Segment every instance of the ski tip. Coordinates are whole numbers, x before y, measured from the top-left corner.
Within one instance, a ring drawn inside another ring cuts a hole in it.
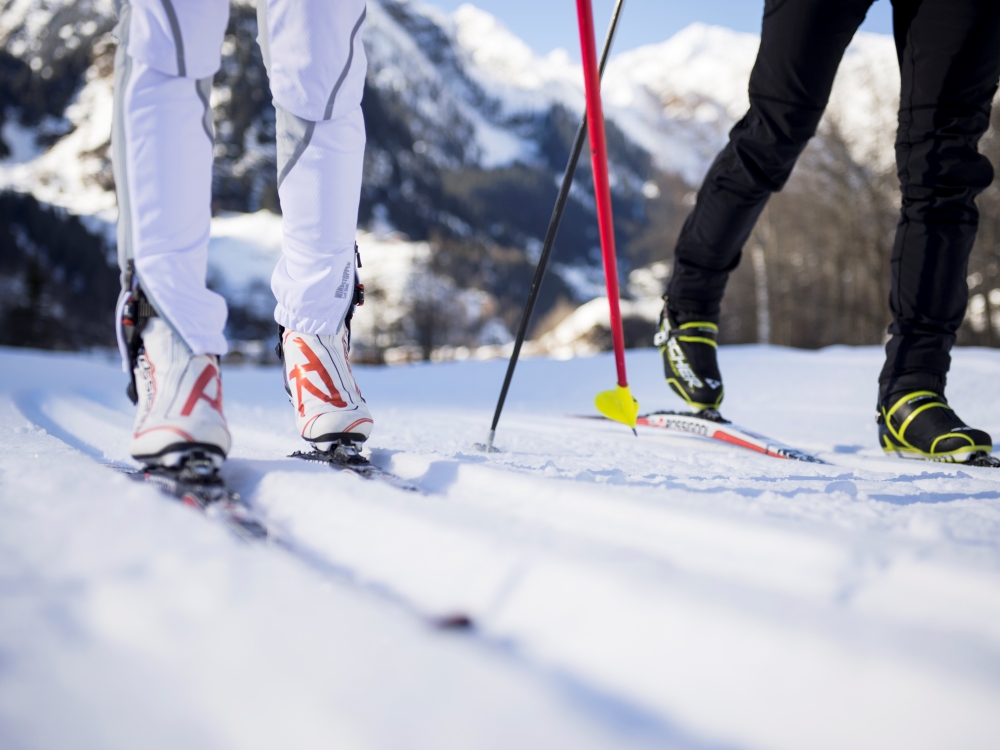
[[[810,463],[830,465],[828,461],[808,453],[793,449],[784,449],[779,453],[772,454],[783,458]]]

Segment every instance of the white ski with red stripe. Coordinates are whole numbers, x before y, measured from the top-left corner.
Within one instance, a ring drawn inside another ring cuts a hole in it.
[[[649,427],[698,436],[718,441],[777,458],[817,463],[828,463],[819,458],[770,438],[734,425],[713,410],[706,410],[699,413],[662,411],[641,415],[637,418],[637,426]],[[595,419],[606,419],[603,417],[588,417]]]

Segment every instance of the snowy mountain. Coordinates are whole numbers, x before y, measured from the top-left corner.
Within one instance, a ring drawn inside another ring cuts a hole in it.
[[[410,134],[420,142],[416,152],[443,166],[474,165],[486,168],[545,160],[544,121],[554,107],[563,107],[577,119],[583,110],[582,73],[562,49],[541,58],[488,13],[468,4],[449,16],[429,6],[391,0],[371,2],[366,39],[372,89],[406,104]],[[632,140],[654,156],[658,168],[696,182],[747,105],[746,84],[759,41],[757,36],[695,23],[667,41],[613,56],[604,84],[608,117]],[[88,50],[112,24],[111,2],[7,0],[0,32],[7,53],[47,79],[72,73],[47,67],[49,62],[66,58],[65,49]],[[861,33],[849,48],[835,86],[828,117],[837,122],[860,148],[891,155],[891,142],[874,149],[871,142],[893,118],[899,87],[894,47],[889,37]],[[81,138],[61,155],[91,153],[97,133],[107,133],[109,102],[95,91],[109,83],[106,61],[100,69],[86,68],[83,92],[70,110],[58,110],[74,128],[85,126],[93,138]],[[14,96],[3,108],[12,110],[3,140],[14,151],[5,164],[5,183],[42,189],[42,172],[9,174],[9,165],[30,161],[41,154],[16,119],[24,116],[23,103]],[[99,206],[70,203],[81,184],[66,174],[60,204],[79,208],[79,213],[97,213]],[[236,4],[233,17],[241,21],[244,6]],[[227,62],[236,52],[227,44]],[[47,33],[51,26],[60,26],[56,34]],[[72,80],[63,85],[74,91]]]
[[[491,15],[467,3],[449,17],[417,4],[385,4],[372,14],[369,43],[375,86],[407,90],[411,105],[436,123],[448,122],[448,114],[464,119],[471,137],[466,159],[485,167],[544,158],[537,122],[554,107],[562,107],[579,119],[583,111],[582,71],[562,49],[540,58]],[[732,126],[748,108],[747,83],[760,39],[755,35],[695,23],[661,44],[648,46],[612,56],[605,79],[606,115],[633,142],[652,155],[658,168],[665,172],[683,175],[691,184],[698,182]],[[849,48],[836,80],[827,119],[840,125],[861,162],[876,150],[880,159],[892,158],[892,131],[898,99],[899,76],[894,43],[889,36],[859,33]],[[429,22],[436,24],[435,32],[447,53],[407,48],[397,28],[416,28]],[[399,51],[405,50],[405,65],[399,63]],[[416,57],[423,65],[408,64]]]
[[[428,272],[487,295],[506,328],[515,324],[583,105],[582,73],[563,50],[539,57],[490,15],[468,4],[449,15],[429,6],[403,0],[371,0],[366,35],[370,66],[364,102],[368,135],[360,224],[382,234],[398,231],[414,242],[430,241],[435,250]],[[112,244],[116,212],[109,158],[113,44],[111,0],[0,0],[0,63],[7,72],[0,84],[0,190],[28,193],[47,205],[80,217],[86,229]],[[698,179],[746,106],[746,82],[758,44],[755,36],[696,23],[667,41],[613,56],[605,80],[618,246],[624,272],[667,258]],[[259,53],[253,4],[235,2],[212,98],[217,128],[214,199],[217,212],[278,211],[275,184],[274,114]],[[836,85],[824,129],[836,123],[858,162],[885,166],[891,158],[891,128],[898,74],[890,38],[861,34],[850,47]],[[563,298],[577,305],[598,294],[600,271],[587,164],[583,165],[556,246],[557,263],[542,293],[541,315]],[[17,286],[21,309],[38,307],[44,294],[29,294],[22,278],[29,255],[54,275],[56,267],[30,226],[10,232],[9,285]],[[270,324],[257,316],[259,306],[235,311],[232,336],[258,338]],[[265,274],[241,284],[225,279],[220,265],[215,276],[220,288],[234,289],[266,286]],[[26,250],[21,234],[39,251]]]
[[[6,748],[300,748],[454,750],[585,748],[831,750],[986,750],[995,747],[1000,725],[1000,519],[995,469],[908,462],[881,456],[870,406],[883,351],[877,347],[806,352],[767,347],[724,347],[730,418],[823,456],[828,465],[779,460],[698,438],[568,418],[591,410],[593,394],[614,381],[612,357],[525,361],[515,380],[497,438],[501,453],[480,453],[505,363],[473,362],[356,370],[377,425],[369,443],[373,461],[415,482],[425,494],[406,492],[284,457],[301,445],[277,368],[225,368],[226,406],[235,442],[225,477],[279,533],[281,545],[249,547],[194,511],[99,464],[127,461],[133,408],[122,392],[119,364],[100,357],[0,349],[0,741]],[[996,391],[997,351],[960,349],[949,382],[949,401],[995,435],[1000,433],[1000,402],[981,396]],[[657,351],[628,352],[630,382],[644,410],[680,406],[664,385]],[[427,624],[460,613],[473,620],[473,628],[448,633]]]
[[[719,149],[725,144],[729,130],[748,108],[747,84],[759,44],[758,36],[695,23],[661,44],[647,46],[617,55],[609,64],[603,89],[609,103],[609,114],[628,136],[652,154],[658,166],[666,172],[682,174],[690,183],[697,184]],[[863,164],[892,165],[894,157],[893,145],[899,92],[899,73],[894,43],[889,36],[861,32],[856,35],[841,62],[821,131],[835,123],[843,132],[856,160]]]

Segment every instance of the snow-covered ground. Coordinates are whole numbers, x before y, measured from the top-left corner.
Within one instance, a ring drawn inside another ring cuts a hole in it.
[[[283,457],[299,445],[276,369],[226,369],[226,403],[236,444],[224,473],[292,548],[247,546],[192,511],[99,465],[126,460],[131,411],[117,364],[100,357],[0,350],[0,748],[632,748],[992,748],[1000,734],[1000,477],[994,470],[888,460],[875,449],[873,387],[882,354],[876,349],[835,348],[813,353],[765,347],[722,348],[729,418],[826,458],[830,466],[783,461],[688,437],[572,419],[567,414],[592,412],[592,394],[613,384],[613,365],[608,355],[565,361],[534,359],[521,363],[497,438],[501,453],[480,453],[505,362],[470,362],[357,370],[377,423],[370,445],[373,461],[415,481],[427,494],[407,493]],[[948,395],[960,414],[1000,437],[999,351],[958,350]],[[666,390],[655,351],[629,352],[632,384],[644,410],[679,406]],[[432,629],[428,619],[458,613],[472,617],[474,630],[458,633]]]

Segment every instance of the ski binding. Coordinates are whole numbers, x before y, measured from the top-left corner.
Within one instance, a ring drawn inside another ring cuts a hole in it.
[[[295,451],[289,457],[326,464],[336,470],[346,471],[366,480],[378,480],[405,491],[422,493],[421,489],[415,485],[371,463],[372,462],[361,454],[361,444],[351,441],[341,441],[327,450]]]

